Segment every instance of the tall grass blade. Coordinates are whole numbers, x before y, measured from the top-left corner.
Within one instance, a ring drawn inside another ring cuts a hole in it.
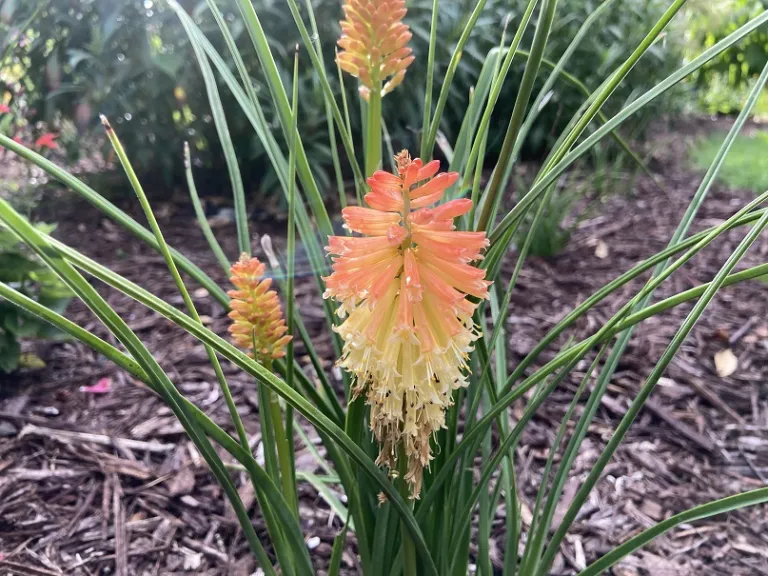
[[[251,124],[264,147],[281,184],[287,202],[288,180],[287,174],[288,163],[276,140],[251,87],[248,96],[242,89],[224,61],[186,12],[173,0],[169,4],[175,11],[180,20],[186,23],[185,30],[192,33],[203,48],[232,93]],[[327,270],[327,264],[315,230],[303,203],[298,202],[296,206],[297,227],[311,264],[311,268],[320,293],[324,291],[323,275]],[[225,25],[221,29],[236,62],[240,59],[230,33]],[[323,308],[328,324],[333,325],[335,318],[329,302],[325,301]],[[251,85],[244,66],[241,72],[246,88]],[[336,353],[341,352],[337,336],[333,340]]]
[[[532,202],[574,162],[589,150],[606,135],[610,133],[634,113],[659,96],[768,21],[768,10],[751,20],[705,51],[628,105],[572,150],[563,156],[529,191],[502,220],[493,230],[490,236],[491,246],[487,258],[494,252],[506,250],[506,246],[498,241],[504,234],[525,212]]]
[[[134,235],[159,252],[159,245],[153,234],[130,216],[94,190],[49,160],[0,133],[0,145],[40,168],[52,178],[62,183]],[[229,300],[226,294],[206,273],[175,249],[170,249],[175,261],[182,270],[188,274],[203,287],[223,306],[227,306]]]
[[[485,6],[487,0],[478,0],[463,29],[459,39],[449,62],[433,116],[428,131],[422,144],[422,158],[425,162],[431,159],[442,115],[449,97],[449,93],[453,79],[463,53],[464,48],[471,34],[473,29]]]
[[[768,225],[768,213],[766,213],[748,233],[720,270],[684,321],[630,406],[607,445],[593,467],[583,485],[579,489],[545,551],[537,574],[546,574],[568,529],[620,443],[661,376],[682,344],[729,274],[749,248]]]
[[[345,188],[337,144],[333,113],[331,104],[324,92],[324,103],[329,140],[329,144],[337,187],[340,205],[343,210],[347,205],[347,201]],[[319,60],[320,67],[325,73],[325,64],[322,51],[321,38],[318,29],[312,5],[312,0],[305,0],[305,6],[309,16],[312,33],[314,40],[314,48]],[[352,144],[351,131],[347,123],[345,127],[350,138],[350,144]],[[352,158],[356,160],[353,147],[349,152]],[[346,96],[343,91],[343,84],[341,84],[342,96],[345,100]]]
[[[194,418],[190,418],[183,404],[179,400],[180,395],[168,377],[141,342],[125,323],[87,281],[68,263],[59,256],[33,227],[27,222],[4,200],[0,198],[0,218],[17,237],[38,254],[43,261],[69,286],[124,345],[145,371],[174,412],[219,481],[234,509],[239,522],[254,553],[267,574],[276,574],[252,525],[247,512],[232,481],[218,456],[201,430]]]
[[[102,116],[102,123],[106,130],[108,138],[138,198],[151,229],[158,241],[163,257],[192,320],[201,326],[203,325],[188,291],[176,267],[145,193],[117,136],[106,118]],[[237,432],[240,443],[244,450],[250,451],[249,440],[226,379],[215,352],[210,346],[205,345],[207,356],[215,374]],[[295,535],[294,541],[302,541],[298,524],[290,525],[278,525],[269,513],[265,513],[273,539],[284,532]],[[292,551],[283,545],[276,545],[276,552],[283,570],[287,570],[297,562],[295,554],[306,548]],[[256,491],[261,494],[260,501],[263,509],[278,507],[278,502],[268,502],[259,483],[258,478],[254,476],[252,480]],[[311,574],[311,565],[307,554],[302,572],[307,574],[306,567]],[[286,492],[286,498],[291,495]]]
[[[356,187],[363,187],[364,178],[356,159],[352,142],[351,134],[347,129],[338,106],[332,92],[325,69],[320,50],[316,51],[309,34],[299,12],[296,0],[286,0],[301,36],[302,41],[310,56],[312,64],[323,90],[325,104],[329,106],[347,154],[349,162],[354,174]],[[311,4],[307,2],[310,14],[312,10]]]
[[[543,539],[548,532],[557,501],[562,493],[568,474],[594,414],[633,333],[633,329],[629,329],[621,335],[608,358],[588,403],[577,425],[564,455],[545,506],[544,521],[536,538],[539,546],[543,545]],[[676,245],[686,234],[699,208],[704,201],[714,179],[717,175],[732,144],[752,110],[768,78],[768,64],[764,69],[745,106],[717,154],[716,158],[702,181],[669,243],[670,247]],[[652,298],[653,292],[649,292],[633,311],[641,310],[646,307]],[[666,265],[662,262],[656,266],[651,278],[657,277],[665,271]]]
[[[768,488],[760,488],[754,490],[719,499],[693,508],[677,514],[643,531],[608,553],[579,573],[579,576],[597,576],[633,552],[638,550],[656,538],[668,532],[678,526],[743,508],[768,502]]]
[[[507,50],[499,72],[494,74],[494,78],[478,130],[474,138],[467,161],[467,166],[472,168],[478,160],[481,139],[489,128],[491,120],[491,116],[500,95],[503,85],[514,58],[518,53],[518,49],[538,1],[539,0],[529,0],[515,34]]]
[[[408,505],[384,473],[376,466],[371,458],[357,445],[330,419],[302,396],[254,360],[208,329],[199,325],[180,311],[131,282],[58,242],[51,239],[44,249],[56,253],[61,252],[91,274],[134,299],[139,301],[173,322],[202,342],[211,346],[216,352],[259,380],[280,396],[326,436],[353,461],[358,465],[367,478],[386,496],[412,536],[426,573],[437,574],[422,534]]]
[[[237,0],[237,4],[249,35],[251,39],[264,72],[273,102],[277,110],[283,132],[287,140],[290,134],[291,118],[290,104],[276,64],[269,47],[268,41],[260,21],[250,0]],[[301,139],[298,139],[296,148],[297,164],[297,170],[301,183],[318,224],[319,229],[323,234],[332,235],[333,229],[319,189],[311,171]],[[314,53],[310,41],[309,50]]]
[[[435,52],[437,40],[439,0],[433,0],[430,27],[430,31],[427,62],[425,93],[423,104],[423,118],[422,125],[420,158],[425,159],[432,154],[431,153],[426,136],[429,130],[430,119],[432,114],[433,85],[435,61]]]
[[[185,173],[188,189],[199,225],[205,237],[207,242],[223,271],[228,274],[231,264],[214,234],[207,219],[197,191],[192,170],[191,156],[188,142],[184,142],[184,159]]]
[[[341,532],[335,537],[331,556],[329,563],[328,576],[338,576],[340,572],[341,561],[346,542],[349,525],[349,517],[348,520]]]
[[[191,42],[199,66],[202,74],[214,123],[224,154],[233,193],[239,252],[251,255],[250,234],[248,228],[248,216],[242,179],[234,147],[214,76],[209,62],[204,50],[189,26],[188,21],[181,19],[182,24]]]
[[[488,230],[491,214],[496,204],[496,200],[500,193],[501,182],[511,158],[512,152],[520,131],[548,40],[550,31],[553,23],[557,5],[557,0],[544,0],[540,11],[529,56],[517,94],[512,114],[504,139],[498,161],[493,173],[489,190],[485,197],[483,207],[476,230]]]

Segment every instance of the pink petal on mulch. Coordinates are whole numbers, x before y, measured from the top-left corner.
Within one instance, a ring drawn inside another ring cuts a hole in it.
[[[91,386],[82,386],[78,389],[81,392],[97,394],[102,394],[110,392],[112,382],[110,377],[104,377],[97,381],[97,383]]]

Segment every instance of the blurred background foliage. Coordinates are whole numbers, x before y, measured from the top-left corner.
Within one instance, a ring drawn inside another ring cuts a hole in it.
[[[728,49],[701,69],[694,78],[698,88],[698,102],[704,111],[713,114],[730,114],[738,112],[762,69],[768,60],[768,31],[764,27],[751,34],[741,42]],[[768,8],[768,0],[695,0],[688,11],[686,51],[689,58],[710,47]],[[756,114],[765,116],[768,112],[768,99],[764,94],[756,109]]]
[[[84,134],[98,129],[98,112],[112,119],[143,178],[154,184],[146,188],[160,195],[182,180],[181,150],[184,139],[192,144],[203,190],[224,185],[225,171],[199,69],[182,28],[162,0],[0,0],[4,42],[0,89],[26,100],[31,122],[66,123],[60,144],[74,154]],[[566,68],[591,90],[597,86],[617,64],[625,59],[669,4],[666,0],[618,0],[592,28]],[[406,20],[415,35],[412,44],[417,57],[402,87],[384,100],[385,119],[395,147],[416,147],[420,134],[432,0],[411,0]],[[449,143],[456,138],[472,87],[490,50],[498,45],[507,17],[514,25],[526,4],[520,0],[489,0],[461,60],[441,128]],[[302,67],[300,131],[320,184],[328,188],[331,159],[321,90],[306,57]],[[684,36],[672,29],[638,64],[608,104],[609,111],[618,108],[677,68],[684,57]],[[221,93],[229,118],[233,140],[251,190],[268,195],[276,187],[266,154],[236,105],[228,106],[231,96],[225,88]],[[578,88],[562,80],[557,85],[530,135],[524,157],[538,159],[585,98]],[[301,41],[286,4],[279,0],[254,0],[287,85],[294,44]],[[440,3],[435,86],[439,88],[462,28],[475,4],[473,0],[458,0]],[[563,52],[587,16],[600,3],[596,0],[572,0],[561,7],[546,56],[554,63]],[[312,0],[326,65],[333,66],[335,42],[339,34],[340,0]],[[257,60],[231,1],[218,2],[240,46],[255,85],[264,92],[263,104],[268,119],[274,119]],[[518,67],[513,66],[496,109],[489,139],[489,155],[497,153],[513,103],[523,64],[522,57]],[[223,42],[203,0],[181,2],[224,54]],[[347,78],[346,87],[352,106],[353,130],[360,131],[355,85]],[[676,105],[670,99],[657,103],[651,114]],[[639,134],[645,122],[641,117],[627,131]]]

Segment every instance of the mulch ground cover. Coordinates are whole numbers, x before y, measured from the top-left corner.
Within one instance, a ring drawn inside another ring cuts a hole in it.
[[[76,341],[30,345],[47,367],[6,377],[0,385],[0,573],[30,575],[170,575],[174,574],[249,575],[257,571],[233,514],[217,484],[168,408],[149,390]],[[718,497],[766,485],[768,470],[768,283],[755,280],[724,289],[714,300],[666,372],[581,512],[553,567],[552,574],[572,574],[620,542],[676,512]],[[658,185],[645,175],[630,179],[576,225],[566,249],[552,258],[530,257],[520,275],[507,324],[510,368],[514,367],[559,320],[594,291],[667,244],[702,176],[687,166],[686,150],[694,136],[711,126],[704,120],[656,129],[650,161]],[[768,507],[759,506],[683,526],[626,559],[612,572],[617,575],[768,574]],[[555,514],[556,525],[631,402],[689,310],[690,302],[639,324],[598,409]],[[161,257],[72,195],[59,193],[41,213],[59,222],[57,237],[177,306],[183,306]],[[230,431],[227,410],[202,345],[164,319],[121,294],[94,284],[147,345],[181,391]],[[523,524],[528,526],[540,476],[559,424],[588,365],[585,360],[554,393],[527,427],[515,459],[523,494]],[[228,282],[207,247],[186,203],[169,201],[156,204],[166,238],[225,287]],[[326,568],[334,536],[343,526],[324,499],[309,484],[300,483],[300,512],[308,547],[318,574]],[[656,292],[659,299],[711,280],[746,232],[744,228],[724,234]],[[642,286],[647,274],[617,291],[576,322],[531,368],[545,364],[568,339],[589,337]],[[314,283],[306,277],[297,283],[297,303],[329,372],[333,372],[333,355]],[[755,196],[752,192],[726,189],[715,183],[690,232],[718,224]],[[227,364],[223,365],[256,452],[261,455],[257,394],[253,380]],[[192,293],[204,322],[222,335],[228,318],[204,289]],[[259,534],[268,539],[249,482],[241,473],[233,474]],[[73,301],[66,314],[81,325],[114,342],[85,306]],[[497,567],[504,555],[504,506],[499,507],[490,548]],[[768,238],[758,240],[738,268],[768,262]],[[278,247],[285,227],[272,219],[252,222],[253,233],[273,233]],[[311,472],[320,470],[311,453],[297,440],[297,469]],[[216,232],[229,256],[237,255],[232,224],[225,224]],[[352,537],[342,563],[346,574],[359,573]],[[730,376],[719,376],[714,357],[737,362]],[[508,411],[513,423],[523,414],[525,399]],[[504,268],[510,276],[517,255],[512,251]],[[300,344],[296,349],[302,365],[309,363]],[[107,392],[87,391],[98,382]]]

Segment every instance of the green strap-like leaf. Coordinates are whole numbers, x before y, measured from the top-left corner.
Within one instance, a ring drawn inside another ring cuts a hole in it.
[[[668,532],[677,526],[735,510],[768,502],[768,488],[760,488],[713,501],[677,514],[643,531],[605,555],[582,571],[577,576],[597,576],[628,555],[638,550],[656,538]]]
[[[97,192],[70,174],[42,156],[0,133],[0,145],[37,166],[54,179],[68,187],[144,242],[159,252],[159,244],[152,233],[127,214]],[[171,249],[174,259],[181,269],[192,277],[202,286],[221,304],[226,307],[229,299],[225,292],[204,272],[187,258],[174,249]]]
[[[4,200],[0,198],[0,218],[18,237],[41,257],[56,273],[84,302],[126,347],[161,393],[208,464],[231,502],[241,526],[254,553],[267,574],[276,574],[254,530],[247,512],[233,483],[220,459],[197,423],[179,399],[180,395],[163,370],[135,334],[89,283],[47,243],[41,234],[23,218]]]
[[[768,10],[738,29],[669,76],[660,83],[627,106],[567,154],[542,177],[502,220],[494,229],[490,236],[491,245],[487,259],[493,251],[505,252],[506,246],[498,241],[504,234],[526,211],[530,204],[552,184],[572,163],[594,147],[597,142],[613,131],[628,118],[651,101],[665,92],[768,21]]]

